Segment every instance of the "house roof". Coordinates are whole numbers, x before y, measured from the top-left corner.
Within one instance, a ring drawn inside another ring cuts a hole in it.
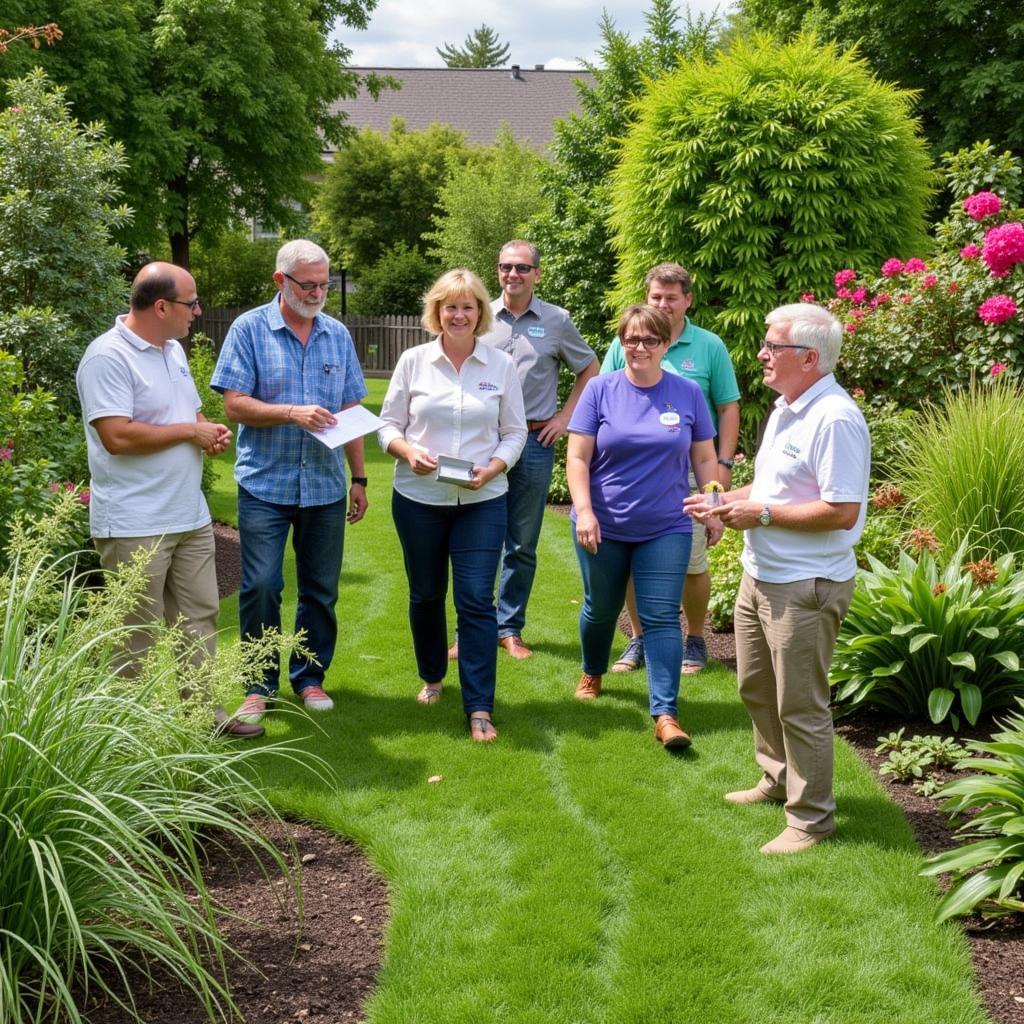
[[[495,69],[354,67],[350,69],[362,75],[373,73],[391,76],[402,83],[401,90],[384,90],[376,102],[362,86],[356,99],[340,99],[332,105],[332,111],[344,111],[355,129],[368,127],[386,135],[393,117],[402,117],[410,130],[423,130],[435,122],[446,123],[465,133],[470,144],[483,145],[492,143],[502,120],[507,121],[516,137],[541,150],[551,143],[554,119],[580,110],[574,82],[579,78],[593,85],[593,74],[585,71],[544,70],[542,66],[527,68],[513,66]]]

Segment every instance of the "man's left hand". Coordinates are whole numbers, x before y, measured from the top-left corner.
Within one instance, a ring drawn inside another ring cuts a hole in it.
[[[361,484],[353,483],[350,488],[348,509],[346,517],[348,523],[353,524],[361,520],[364,516],[368,507],[368,502],[366,492],[366,488]]]
[[[561,436],[566,433],[568,423],[561,413],[559,413],[549,419],[545,426],[538,433],[538,442],[544,447],[549,447]]]

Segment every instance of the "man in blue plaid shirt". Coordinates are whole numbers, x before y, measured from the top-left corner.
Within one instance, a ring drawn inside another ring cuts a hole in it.
[[[363,439],[358,438],[343,446],[352,478],[346,503],[345,469],[340,449],[329,449],[309,433],[336,423],[333,413],[358,404],[367,393],[352,340],[344,325],[321,312],[330,286],[328,254],[307,240],[294,240],[280,247],[273,276],[280,293],[268,304],[244,313],[231,325],[210,384],[224,394],[227,416],[239,424],[235,472],[242,567],[239,607],[241,636],[260,637],[267,628],[280,629],[284,546],[292,529],[298,591],[295,630],[305,630],[305,644],[316,661],[292,655],[288,671],[292,687],[309,710],[328,711],[334,707],[322,684],[333,657],[337,635],[336,606],[346,524],[361,521],[367,508]],[[275,658],[261,682],[251,687],[236,717],[243,722],[258,723],[278,690],[280,667]]]

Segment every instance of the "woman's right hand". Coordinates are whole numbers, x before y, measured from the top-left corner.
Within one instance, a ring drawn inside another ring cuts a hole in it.
[[[407,456],[407,462],[412,470],[417,475],[428,475],[434,472],[437,467],[437,460],[424,451],[412,447]]]
[[[599,523],[591,510],[577,513],[576,528],[576,534],[579,545],[592,554],[596,554],[597,549],[601,540]]]

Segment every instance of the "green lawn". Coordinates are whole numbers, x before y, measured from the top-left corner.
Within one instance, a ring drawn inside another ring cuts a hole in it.
[[[523,663],[500,656],[495,720],[502,735],[493,746],[470,743],[454,680],[438,706],[421,707],[406,617],[406,584],[388,507],[391,464],[370,437],[367,444],[371,507],[366,520],[348,531],[339,610],[340,645],[326,685],[339,706],[313,723],[299,713],[268,719],[270,739],[294,738],[332,764],[338,779],[330,785],[283,762],[266,767],[266,784],[280,810],[356,838],[389,882],[393,903],[385,965],[367,1013],[373,1024],[654,1024],[844,1024],[848,1022],[956,1024],[986,1020],[973,989],[967,946],[956,925],[934,926],[935,887],[916,875],[921,859],[906,821],[850,749],[837,743],[838,838],[796,858],[764,858],[757,848],[783,828],[782,814],[774,807],[731,808],[721,794],[756,781],[748,720],[735,694],[735,676],[719,666],[685,682],[680,717],[696,743],[683,757],[668,756],[652,739],[643,675],[609,676],[607,694],[587,705],[571,698],[579,671],[576,629],[581,587],[565,518],[548,513],[526,637],[537,654]],[[222,624],[230,637],[237,627],[237,598],[222,604]],[[381,400],[384,382],[371,382],[371,405]],[[294,593],[288,591],[285,622],[294,614]]]

